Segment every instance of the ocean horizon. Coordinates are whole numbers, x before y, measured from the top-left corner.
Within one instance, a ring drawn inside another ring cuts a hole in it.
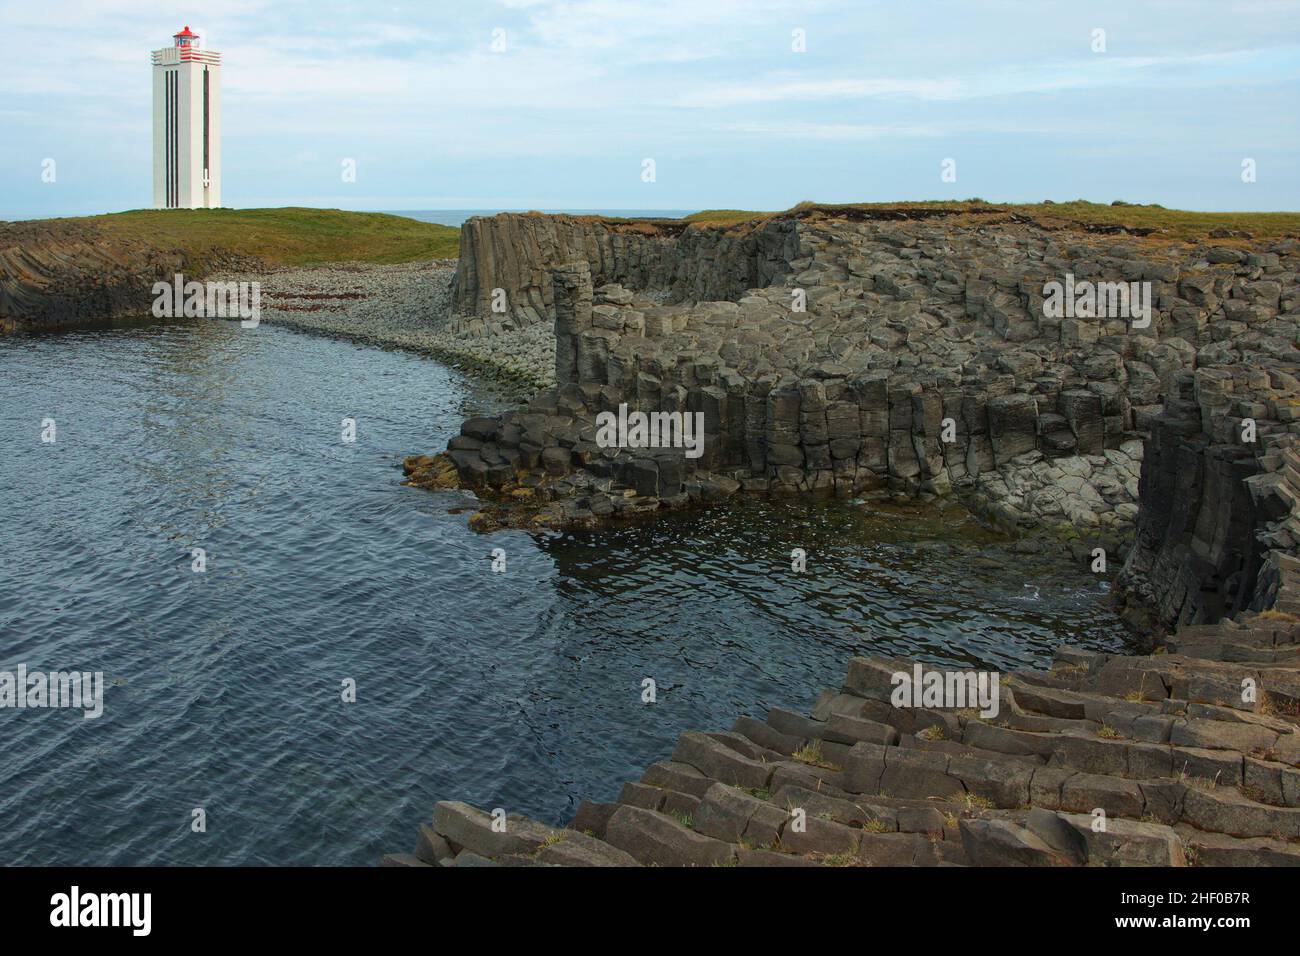
[[[527,209],[522,207],[505,209],[402,210],[371,210],[380,212],[443,225],[459,227],[469,218],[476,216],[490,216],[505,212],[525,212],[534,211],[548,214],[595,215],[619,218],[661,218],[680,219],[699,210],[589,209]]]
[[[360,212],[375,212],[399,216],[442,225],[459,227],[466,220],[474,216],[489,216],[504,212],[528,212],[533,211],[549,214],[596,215],[623,218],[681,218],[699,211],[695,209],[628,209],[598,208],[592,209],[558,208],[512,207],[508,208],[408,210],[390,209],[354,210]],[[101,215],[111,215],[132,210],[110,210],[90,213],[70,213],[54,215],[25,213],[20,215],[8,214],[0,217],[0,221],[20,222],[54,218],[79,218]],[[228,207],[234,209],[273,208],[279,207],[250,206],[246,207]],[[327,206],[310,206],[305,208],[336,208]]]

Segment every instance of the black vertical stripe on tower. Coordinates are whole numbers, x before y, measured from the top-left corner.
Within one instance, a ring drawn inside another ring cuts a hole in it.
[[[203,78],[203,174],[208,176],[209,170],[209,78],[208,68],[205,64]]]
[[[169,156],[170,184],[172,196],[172,207],[177,206],[177,142],[179,131],[177,125],[176,109],[177,91],[177,71],[170,71],[172,75],[171,92],[169,103],[169,119],[172,131],[170,152]]]
[[[174,208],[175,198],[173,184],[174,166],[173,161],[176,130],[173,123],[174,71],[167,70],[167,81],[166,117],[168,132],[166,165],[167,173],[168,208]]]
[[[171,117],[171,70],[165,70],[164,75],[165,88],[164,95],[165,145],[164,163],[165,167],[165,208],[171,209],[172,205],[171,184],[171,158],[172,154],[171,145],[172,140]]]
[[[169,101],[169,119],[172,130],[172,137],[169,157],[170,183],[172,194],[172,208],[176,206],[177,202],[176,177],[176,160],[178,131],[176,120],[176,102],[177,86],[176,82],[177,76],[176,71],[169,71],[172,77],[171,94]]]
[[[171,91],[169,101],[169,120],[172,132],[169,159],[169,181],[172,197],[172,209],[177,205],[177,140],[179,131],[177,127],[176,107],[177,93],[177,71],[171,71]]]
[[[169,87],[168,72],[164,70],[164,183],[165,197],[164,208],[170,208],[170,167],[169,163],[170,147],[169,108]]]
[[[177,204],[177,143],[178,133],[176,112],[177,88],[177,71],[169,71],[171,75],[171,87],[168,106],[171,131],[168,166],[169,172],[169,187],[171,194],[171,207],[175,208]]]
[[[175,209],[180,207],[179,188],[179,141],[181,133],[179,126],[179,70],[174,70],[173,75],[172,117],[173,133],[173,200]]]
[[[177,71],[169,71],[171,75],[171,87],[168,106],[171,131],[171,137],[169,151],[169,188],[171,192],[171,207],[175,208],[177,204],[177,143],[178,133],[176,112],[177,88]]]

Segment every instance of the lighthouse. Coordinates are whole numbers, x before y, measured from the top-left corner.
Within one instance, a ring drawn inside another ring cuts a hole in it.
[[[153,208],[215,208],[221,205],[220,120],[220,53],[200,48],[199,37],[187,27],[173,36],[173,46],[152,51],[153,79]]]

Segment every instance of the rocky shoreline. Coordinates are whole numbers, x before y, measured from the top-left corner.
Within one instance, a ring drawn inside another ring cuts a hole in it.
[[[216,281],[259,281],[262,298],[261,321],[305,332],[430,356],[448,365],[529,394],[554,383],[554,336],[544,327],[517,334],[482,335],[455,330],[448,319],[455,262],[446,259],[388,265],[344,263],[329,266],[247,271],[214,277]]]
[[[1300,826],[1296,676],[1293,668],[1219,662],[1187,654],[1132,658],[1061,648],[1050,669],[1006,676],[996,721],[941,708],[898,708],[891,701],[894,674],[912,672],[910,662],[854,658],[842,686],[821,692],[807,715],[775,708],[762,719],[741,716],[728,732],[683,733],[669,758],[649,766],[639,782],[628,782],[613,803],[584,802],[566,828],[552,827],[517,815],[491,814],[454,800],[439,802],[411,852],[387,855],[385,866],[1008,866],[1290,866],[1300,864]],[[1254,648],[1272,647],[1278,633],[1265,618],[1217,631]],[[1256,710],[1239,703],[1242,680],[1258,681],[1262,706]]]
[[[454,322],[469,332],[501,334],[500,299],[515,332],[554,322],[557,384],[517,411],[467,421],[446,452],[407,460],[413,483],[474,488],[486,502],[475,526],[575,526],[740,494],[961,495],[990,523],[1011,531],[1046,530],[1119,565],[1122,610],[1157,645],[1156,654],[1131,657],[1061,648],[1051,670],[1002,675],[996,716],[947,703],[900,703],[892,692],[912,662],[853,659],[843,686],[822,692],[807,716],[777,709],[760,719],[742,716],[728,732],[683,734],[669,759],[653,765],[611,804],[585,802],[565,829],[444,800],[410,853],[385,856],[384,865],[1291,865],[1300,859],[1300,245],[1294,238],[1266,243],[1146,243],[1123,237],[1056,232],[1022,221],[972,223],[928,211],[924,217],[781,216],[734,230],[672,232],[558,217],[497,217],[468,223],[453,290]],[[620,408],[703,417],[704,453],[599,441],[599,417]],[[1055,313],[1044,303],[1052,280],[1110,287],[1146,283],[1147,311]]]
[[[229,278],[262,282],[265,322],[370,344],[409,349],[514,386],[531,397],[512,412],[466,421],[446,451],[407,459],[411,484],[474,489],[484,503],[473,527],[578,527],[750,494],[959,498],[989,525],[1012,534],[1045,533],[1118,569],[1119,608],[1156,651],[1130,657],[1061,648],[1051,670],[1000,675],[999,712],[895,702],[894,683],[912,662],[854,658],[842,686],[821,692],[806,716],[782,710],[739,719],[728,732],[690,733],[611,804],[585,802],[565,829],[444,800],[411,853],[386,856],[385,865],[1292,865],[1300,858],[1300,241],[1294,239],[1161,242],[933,210],[843,214],[812,210],[725,228],[534,215],[469,220],[458,261],[284,269],[227,261]],[[0,318],[38,313],[45,327],[113,316],[148,297],[146,277],[184,268],[181,259],[138,244],[107,254],[90,233],[59,225],[7,248],[0,263]],[[598,422],[621,409],[701,420],[703,449],[599,441]],[[1145,312],[1052,311],[1046,296],[1050,282],[1148,291]]]
[[[146,314],[154,279],[185,270],[186,258],[181,251],[160,249],[142,241],[106,241],[98,228],[85,224],[55,220],[37,223],[0,223],[0,333],[23,330],[60,328],[112,321],[125,314]]]
[[[762,718],[740,717],[728,731],[682,734],[670,755],[624,786],[614,803],[583,802],[567,827],[554,827],[498,809],[490,813],[454,800],[437,803],[431,822],[421,826],[413,852],[384,856],[384,866],[1300,866],[1300,558],[1296,553],[1300,450],[1293,438],[1276,442],[1277,467],[1239,489],[1215,479],[1226,451],[1198,429],[1204,397],[1189,388],[1160,420],[1143,470],[1139,532],[1123,574],[1135,587],[1129,598],[1164,611],[1190,589],[1196,597],[1179,604],[1173,630],[1153,655],[1128,656],[1061,647],[1049,670],[1001,674],[992,714],[980,703],[898,699],[899,676],[914,673],[912,661],[854,658],[841,687],[822,690],[806,715],[775,707]],[[931,671],[947,683],[979,672]],[[1215,531],[1236,524],[1240,537]]]

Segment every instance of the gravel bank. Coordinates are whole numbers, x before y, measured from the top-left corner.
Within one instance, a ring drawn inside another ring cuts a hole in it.
[[[474,335],[449,330],[448,323],[455,260],[434,260],[393,265],[339,264],[322,267],[285,269],[216,277],[217,281],[258,281],[261,285],[262,321],[363,343],[403,349],[428,355],[458,369],[531,390],[554,385],[555,340],[553,330],[546,324],[502,335]]]

